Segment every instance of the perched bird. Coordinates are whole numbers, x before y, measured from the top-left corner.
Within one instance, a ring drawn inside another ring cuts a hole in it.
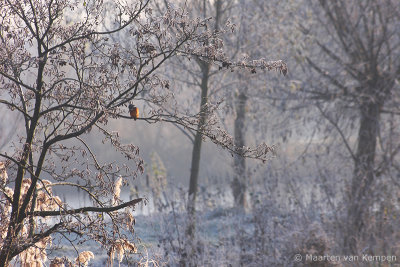
[[[128,109],[129,107],[130,116],[136,120],[139,116],[139,109],[135,106],[133,104],[129,104]]]

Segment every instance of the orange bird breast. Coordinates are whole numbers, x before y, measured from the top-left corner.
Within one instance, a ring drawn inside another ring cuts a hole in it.
[[[136,120],[139,116],[139,109],[137,107],[133,107],[130,111],[130,116]]]

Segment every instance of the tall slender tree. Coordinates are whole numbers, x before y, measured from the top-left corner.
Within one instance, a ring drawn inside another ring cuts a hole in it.
[[[209,87],[210,72],[211,64],[199,58],[196,61],[200,68],[201,74],[201,80],[200,87],[201,91],[200,108],[200,118],[197,132],[196,132],[193,145],[190,174],[188,197],[188,207],[189,223],[187,230],[188,240],[194,240],[195,222],[195,210],[198,188],[198,180],[201,154],[202,136],[202,130],[206,125],[207,118],[209,115],[207,110]],[[218,33],[221,14],[222,1],[218,0],[215,3],[215,22],[214,31]],[[203,16],[206,17],[208,8],[208,1],[204,0],[202,1],[203,7]]]

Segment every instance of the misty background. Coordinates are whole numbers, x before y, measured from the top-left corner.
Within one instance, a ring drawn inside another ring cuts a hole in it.
[[[139,156],[144,160],[144,172],[135,176],[124,176],[127,182],[122,191],[122,200],[146,197],[146,202],[136,207],[137,225],[136,235],[155,259],[173,265],[189,256],[183,250],[192,241],[194,257],[203,266],[279,266],[310,266],[310,262],[293,261],[294,255],[360,255],[398,255],[397,262],[370,262],[368,266],[394,266],[400,263],[400,190],[400,8],[397,0],[346,1],[321,1],[206,0],[202,1],[153,1],[151,7],[154,13],[163,14],[169,5],[183,5],[189,17],[211,18],[209,27],[222,32],[223,48],[231,62],[250,60],[281,60],[288,65],[288,73],[264,69],[231,68],[197,59],[173,58],[160,69],[160,76],[169,80],[169,92],[173,100],[160,107],[146,99],[151,93],[145,92],[133,102],[140,110],[139,120],[110,118],[105,128],[118,134],[123,144],[131,143],[139,148]],[[264,160],[242,157],[214,143],[207,136],[202,136],[197,187],[193,205],[189,185],[193,169],[196,134],[200,132],[166,122],[149,123],[146,119],[157,108],[170,113],[176,108],[187,114],[201,114],[200,102],[205,91],[209,105],[218,107],[212,115],[218,118],[221,127],[233,137],[236,147],[255,147],[264,142],[274,150]],[[94,130],[82,136],[100,162],[113,162],[136,169],[135,163],[126,159],[108,143],[102,143],[103,135]],[[1,153],[11,154],[24,125],[14,113],[0,112]],[[72,206],[91,202],[81,191],[54,188],[55,193]],[[112,40],[123,46],[132,45],[123,32],[111,35]],[[311,266],[335,266],[332,262],[320,261]],[[345,266],[367,266],[360,263],[341,263]],[[197,232],[191,233],[190,224],[196,225]],[[129,116],[128,107],[121,114]]]

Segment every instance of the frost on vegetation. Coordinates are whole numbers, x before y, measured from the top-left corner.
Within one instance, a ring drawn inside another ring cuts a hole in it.
[[[144,172],[143,161],[139,155],[139,148],[131,144],[122,144],[118,133],[108,131],[106,126],[110,119],[130,119],[126,114],[126,105],[141,98],[161,109],[148,117],[139,118],[148,122],[168,121],[195,131],[199,125],[200,113],[186,115],[182,110],[176,109],[171,113],[165,108],[166,100],[173,97],[169,82],[164,79],[159,66],[165,61],[176,56],[198,59],[226,69],[245,69],[253,71],[257,68],[287,72],[286,65],[282,62],[253,61],[231,62],[223,51],[222,32],[210,30],[207,25],[211,19],[191,19],[185,8],[173,9],[168,6],[163,15],[153,15],[148,1],[67,1],[26,1],[10,0],[0,3],[0,13],[8,16],[0,16],[0,33],[2,40],[0,47],[0,65],[1,103],[12,112],[19,112],[23,118],[25,129],[19,136],[11,156],[2,153],[2,158],[9,158],[18,168],[17,175],[9,182],[4,163],[0,163],[0,243],[2,255],[0,262],[6,265],[15,257],[25,266],[41,266],[45,264],[52,241],[51,236],[58,233],[76,234],[78,242],[92,240],[107,248],[112,247],[110,255],[116,253],[120,261],[126,251],[135,251],[135,246],[127,241],[115,241],[117,234],[128,229],[133,235],[133,217],[127,213],[121,216],[117,211],[133,206],[143,199],[136,199],[122,204],[120,197],[123,180],[120,176],[114,185],[110,175],[136,176]],[[243,152],[246,157],[263,158],[270,152],[267,146],[244,149],[235,147],[232,136],[218,127],[219,120],[211,114],[217,112],[217,106],[209,105],[204,111],[210,112],[209,124],[201,128],[203,136],[234,153]],[[90,147],[80,136],[89,133],[96,128],[102,135],[103,142],[108,142],[137,168],[126,167],[123,172],[121,164],[108,162],[100,166]],[[53,182],[42,179],[41,175],[46,175],[66,188],[70,186],[88,194],[93,202],[93,206],[70,209],[53,192]],[[94,256],[92,252],[85,251],[80,254],[75,264],[86,265]],[[156,177],[160,181],[156,190],[164,188],[164,176],[159,172]],[[124,45],[118,38],[117,33],[128,39],[131,45]],[[52,266],[66,265],[56,258],[51,261]],[[103,213],[111,218],[111,223],[104,221]],[[7,187],[8,183],[15,185],[14,191]],[[84,184],[70,182],[76,179]]]
[[[3,186],[7,183],[8,177],[4,163],[0,161],[0,177],[2,184],[1,189],[3,194],[0,197],[0,208],[1,212],[0,219],[0,247],[2,247],[6,237],[10,218],[9,218],[11,210],[11,205],[13,198],[14,192],[11,188]],[[18,255],[22,266],[24,267],[41,266],[47,261],[47,254],[46,250],[51,244],[51,237],[45,236]],[[62,201],[58,196],[54,196],[51,189],[52,182],[43,179],[37,188],[37,195],[35,205],[33,211],[51,211],[59,209],[62,205]],[[21,187],[20,206],[25,197],[31,184],[31,179],[23,179]],[[21,235],[28,238],[29,234],[30,222],[25,220],[22,226]],[[31,210],[32,206],[28,206],[29,210]]]
[[[47,256],[46,247],[51,245],[51,238],[49,237],[45,237],[47,238],[44,238],[33,246],[24,251],[20,254],[21,267],[42,267],[47,260]]]
[[[2,162],[0,162],[0,185],[5,185],[7,181],[8,177],[5,167],[5,164]]]
[[[114,184],[113,195],[112,204],[113,206],[118,204],[119,198],[120,198],[121,188],[123,184],[123,178],[120,176],[116,181]]]
[[[77,257],[75,261],[77,266],[84,266],[84,267],[88,266],[90,260],[93,259],[94,259],[94,254],[90,251],[83,251],[85,252],[81,252],[78,257]]]
[[[22,267],[39,267],[46,266],[45,263],[49,260],[47,256],[47,251],[51,246],[52,242],[52,238],[48,236],[43,238],[19,254],[19,260]],[[34,211],[52,211],[57,210],[63,207],[63,203],[58,196],[54,196],[51,187],[53,183],[47,180],[42,180],[37,187],[37,194]],[[7,234],[7,229],[13,194],[13,190],[7,187],[3,187],[0,205],[1,214],[0,227],[0,247],[2,246]],[[116,254],[120,264],[127,253],[137,253],[137,249],[134,244],[125,239],[117,239],[111,246],[108,253],[109,257],[109,266],[113,266],[113,260]],[[94,259],[94,254],[90,251],[82,251],[73,263],[66,257],[56,257],[50,260],[50,267],[79,266],[88,266],[90,260]],[[113,204],[117,204],[121,190],[123,179],[120,177],[115,183],[113,194]],[[24,199],[31,184],[31,179],[24,179],[21,186],[21,200]],[[134,217],[127,211],[122,215],[125,219],[127,227],[131,227],[134,223]],[[0,162],[0,177],[5,184],[8,176],[5,168],[4,163]],[[29,222],[24,222],[23,229],[21,234],[28,238],[30,227]]]
[[[108,257],[109,255],[108,262],[108,266],[112,267],[113,265],[113,261],[115,257],[115,252],[117,255],[119,264],[121,263],[125,254],[132,253],[137,253],[137,249],[135,245],[127,240],[125,239],[119,239],[115,241],[115,242],[110,248],[108,252]]]

